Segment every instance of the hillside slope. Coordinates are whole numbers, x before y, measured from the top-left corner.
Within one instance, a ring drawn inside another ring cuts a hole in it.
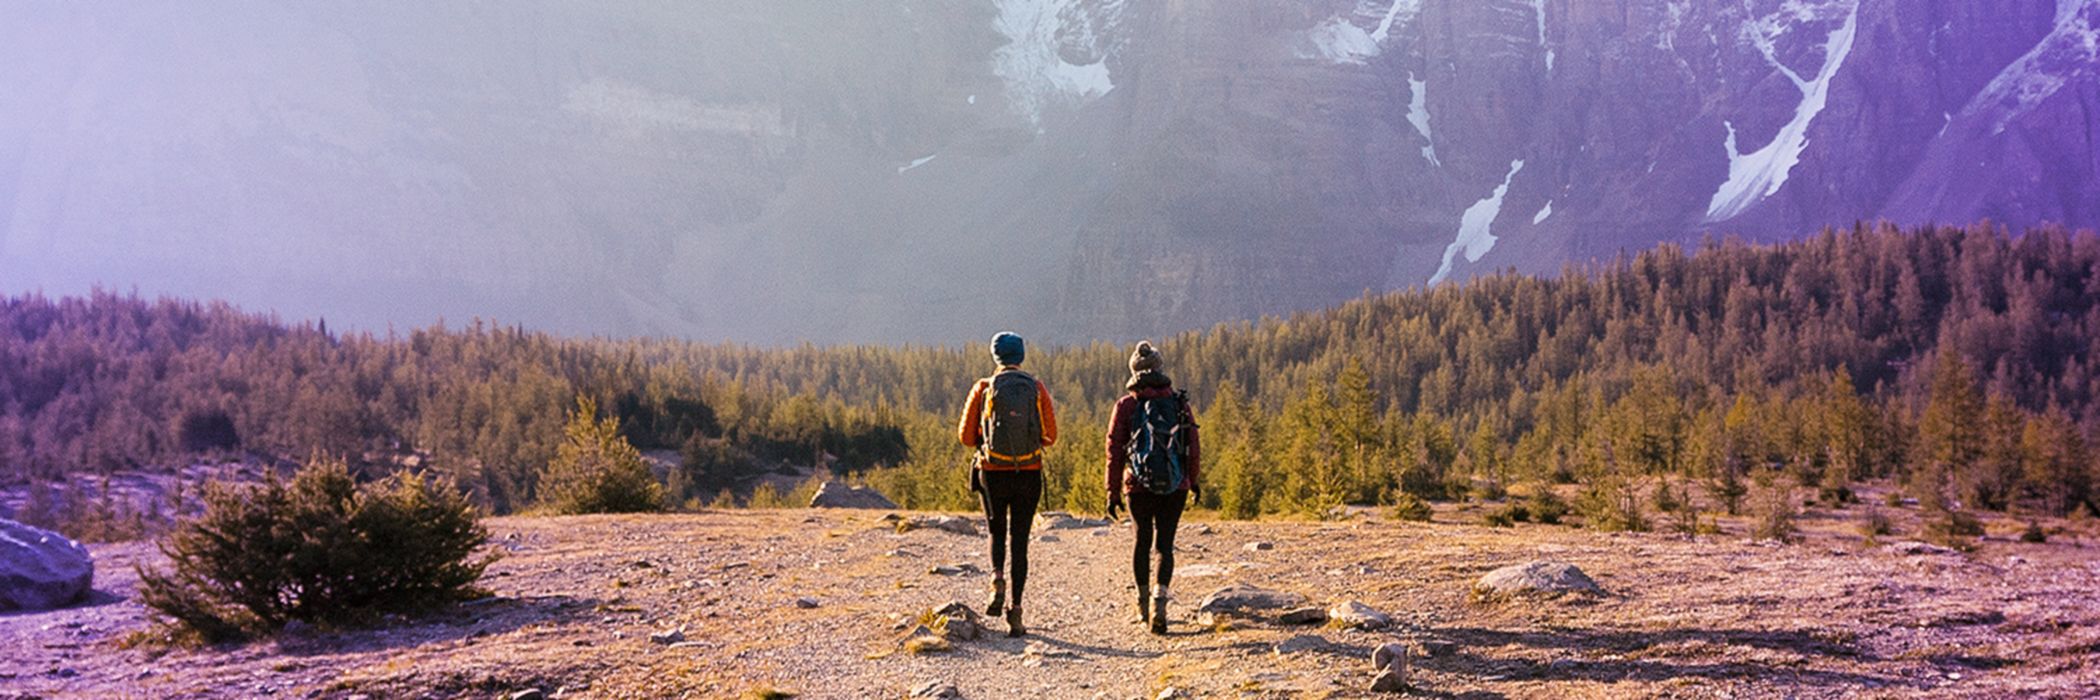
[[[984,575],[933,576],[931,566],[983,562],[982,539],[933,530],[897,534],[873,512],[756,511],[656,517],[502,518],[489,523],[506,556],[484,580],[497,597],[438,616],[361,631],[295,630],[280,642],[162,654],[120,643],[143,625],[129,566],[158,558],[143,544],[97,546],[105,594],[93,607],[0,617],[0,638],[23,652],[0,660],[0,696],[83,697],[489,697],[531,687],[564,697],[726,697],[769,686],[814,698],[900,697],[929,680],[953,683],[969,698],[1150,698],[1169,685],[1206,697],[1370,697],[1369,650],[1391,640],[1416,646],[1416,685],[1436,697],[2078,697],[2100,692],[2100,611],[2078,604],[2100,580],[2089,525],[2041,545],[2012,543],[1997,523],[1977,554],[1907,553],[1898,546],[1864,546],[1845,523],[1857,513],[1823,513],[1808,520],[1810,538],[1800,546],[1745,543],[1739,536],[1610,535],[1530,524],[1509,530],[1386,522],[1184,524],[1172,632],[1163,639],[1143,634],[1129,606],[1128,526],[1053,530],[1034,545],[1029,605],[1033,636],[960,642],[954,652],[921,656],[900,652],[892,619],[956,600],[979,604]],[[1300,593],[1321,604],[1355,599],[1396,617],[1396,628],[1377,632],[1251,624],[1209,629],[1188,621],[1194,599],[1233,580]],[[1567,560],[1592,574],[1609,594],[1597,600],[1481,605],[1466,602],[1471,583],[1492,568],[1537,559]],[[650,633],[683,627],[685,645],[653,645]],[[1907,511],[1897,511],[1898,532],[1915,531]],[[1446,522],[1478,516],[1446,511]]]

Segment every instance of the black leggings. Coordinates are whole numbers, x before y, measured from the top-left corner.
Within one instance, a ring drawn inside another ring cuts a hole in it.
[[[1188,491],[1182,490],[1166,495],[1158,495],[1142,491],[1128,494],[1129,511],[1135,526],[1136,535],[1133,556],[1133,570],[1139,590],[1146,590],[1150,560],[1150,550],[1156,549],[1159,555],[1158,588],[1165,588],[1170,584],[1174,565],[1174,538],[1178,523],[1187,503]]]
[[[1009,606],[1019,607],[1026,584],[1028,565],[1027,553],[1031,527],[1044,486],[1040,470],[1020,471],[981,471],[982,495],[991,541],[991,559],[995,578],[1005,569],[1009,535],[1013,557]]]

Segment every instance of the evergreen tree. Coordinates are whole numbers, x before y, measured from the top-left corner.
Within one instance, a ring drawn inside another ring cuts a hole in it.
[[[1933,371],[1929,402],[1919,424],[1919,451],[1911,480],[1912,493],[1929,509],[1953,508],[1957,478],[1970,473],[1982,456],[1984,448],[1982,431],[1984,407],[1975,379],[1967,363],[1952,348],[1942,348]]]
[[[565,514],[643,512],[661,509],[663,500],[661,487],[638,451],[620,434],[618,418],[599,419],[596,401],[580,395],[564,432],[566,439],[540,476],[540,503],[551,512]]]

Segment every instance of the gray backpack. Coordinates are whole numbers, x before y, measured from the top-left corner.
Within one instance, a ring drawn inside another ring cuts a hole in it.
[[[1019,370],[1006,370],[993,375],[986,393],[981,425],[983,437],[981,467],[991,470],[1012,470],[1039,464],[1042,445],[1042,425],[1038,402],[1038,383],[1033,377]]]

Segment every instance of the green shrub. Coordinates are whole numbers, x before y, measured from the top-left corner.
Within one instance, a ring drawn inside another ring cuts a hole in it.
[[[1483,524],[1492,527],[1513,527],[1515,522],[1506,506],[1505,508],[1487,512],[1483,516]]]
[[[472,558],[487,535],[476,510],[449,480],[403,473],[359,487],[342,462],[317,460],[306,465],[288,485],[273,475],[260,485],[246,487],[215,483],[206,488],[202,515],[182,522],[160,546],[173,564],[167,571],[139,569],[141,600],[183,633],[216,643],[271,632],[294,620],[318,625],[361,622],[384,612],[410,612],[479,595],[473,585],[495,557]]]
[[[1559,524],[1570,508],[1568,504],[1556,494],[1550,486],[1542,485],[1532,493],[1528,500],[1527,509],[1534,520],[1542,524]]]
[[[1427,522],[1431,520],[1433,511],[1429,503],[1405,491],[1398,491],[1393,497],[1393,517],[1399,520],[1417,522]]]
[[[1864,537],[1873,538],[1893,534],[1893,524],[1890,518],[1878,509],[1871,509],[1863,520],[1858,525],[1859,531]]]
[[[2030,520],[2027,527],[2023,530],[2020,536],[2020,541],[2028,543],[2045,543],[2047,540],[2047,534],[2040,525],[2038,521]]]
[[[1926,515],[1922,531],[1923,538],[1930,542],[1957,549],[1968,550],[1974,547],[1973,538],[1982,536],[1985,532],[1981,522],[1975,515],[1963,511],[1950,509],[1936,509]]]
[[[620,435],[618,418],[597,419],[597,405],[590,398],[580,397],[565,429],[566,439],[558,448],[556,456],[541,473],[539,487],[540,502],[550,512],[561,514],[645,512],[660,510],[663,504],[662,488],[636,448]]]

